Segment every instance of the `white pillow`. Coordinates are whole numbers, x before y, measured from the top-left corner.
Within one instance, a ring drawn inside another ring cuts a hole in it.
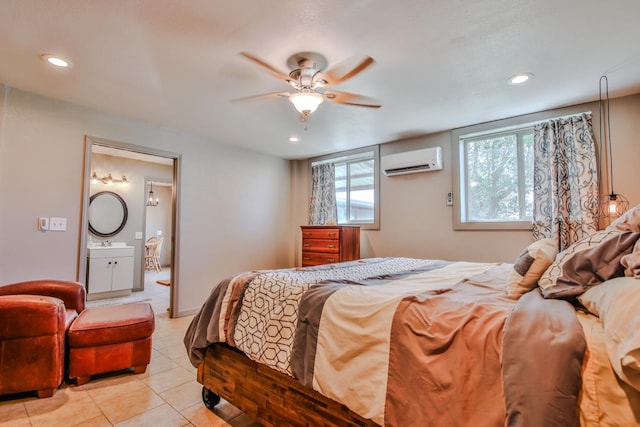
[[[545,238],[531,243],[518,257],[514,262],[513,268],[508,277],[505,287],[507,295],[513,298],[517,299],[527,292],[537,287],[538,281],[542,275],[555,259],[558,252],[556,239],[550,238]]]
[[[600,317],[604,327],[606,347],[609,358],[614,370],[621,379],[639,391],[640,388],[640,280],[630,277],[618,277],[604,282],[597,286],[591,288],[577,298],[592,314]]]

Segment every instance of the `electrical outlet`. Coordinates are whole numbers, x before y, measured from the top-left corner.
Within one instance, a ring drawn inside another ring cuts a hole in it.
[[[51,217],[49,223],[49,230],[52,231],[66,231],[67,225],[67,218],[65,218]]]
[[[452,192],[448,192],[447,195],[446,202],[447,206],[452,206],[453,204],[453,196]]]

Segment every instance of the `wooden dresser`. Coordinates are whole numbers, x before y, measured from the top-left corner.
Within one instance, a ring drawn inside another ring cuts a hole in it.
[[[302,266],[309,266],[355,260],[360,259],[360,228],[356,226],[344,226],[335,225],[331,226],[301,226],[302,234]]]

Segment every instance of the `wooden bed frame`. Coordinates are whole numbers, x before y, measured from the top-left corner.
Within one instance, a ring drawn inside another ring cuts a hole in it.
[[[378,426],[370,420],[365,419],[349,410],[346,406],[336,402],[303,385],[293,378],[253,361],[240,352],[224,344],[213,344],[207,348],[205,358],[198,368],[197,379],[203,386],[203,401],[206,407],[213,410],[216,404],[223,398],[263,425],[276,427],[287,426]]]

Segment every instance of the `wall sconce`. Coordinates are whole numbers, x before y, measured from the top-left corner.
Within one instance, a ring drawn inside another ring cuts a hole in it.
[[[608,152],[607,156],[609,161],[608,172],[609,170],[609,184],[612,191],[601,199],[600,214],[602,218],[616,217],[620,216],[628,210],[628,201],[622,194],[616,194],[614,190],[613,177],[612,142],[611,140],[610,127],[609,98],[608,85],[608,78],[604,74],[599,81],[599,102],[600,124],[600,135],[601,151],[608,148]],[[602,92],[602,85],[604,79],[605,89],[606,101],[603,101]],[[602,162],[602,156],[600,158]]]
[[[147,201],[146,206],[150,206],[154,207],[158,205],[159,203],[159,199],[156,197],[154,197],[153,186],[152,181],[150,184],[150,190],[149,192]]]
[[[121,179],[114,179],[110,172],[107,176],[99,177],[94,170],[91,177],[91,183],[96,184],[100,182],[106,185],[112,185],[115,183],[119,183],[123,186],[127,186],[128,182],[127,177],[123,175]]]

